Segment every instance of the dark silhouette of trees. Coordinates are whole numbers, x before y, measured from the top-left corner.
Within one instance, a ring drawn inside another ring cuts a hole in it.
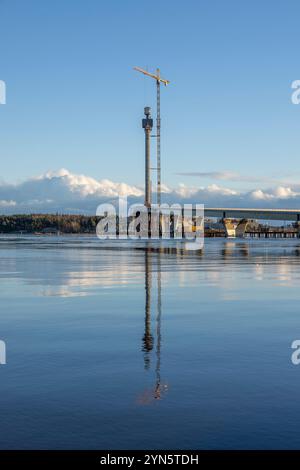
[[[25,215],[19,214],[21,215],[4,215],[0,216],[0,233],[12,233],[16,232],[35,233],[49,233],[53,232],[72,233],[95,233],[97,224],[100,218],[96,216],[74,215],[44,214],[37,214]]]

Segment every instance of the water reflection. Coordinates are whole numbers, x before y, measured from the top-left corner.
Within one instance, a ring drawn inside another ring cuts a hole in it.
[[[151,354],[153,350],[154,344],[156,341],[155,356],[155,383],[152,390],[146,390],[141,396],[139,400],[140,404],[147,404],[154,400],[160,400],[168,389],[168,385],[161,380],[161,364],[162,342],[162,328],[161,323],[162,319],[161,270],[161,255],[164,250],[157,250],[155,255],[153,254],[152,246],[145,250],[145,326],[144,335],[142,339],[142,350],[144,354],[144,367],[146,371],[151,371]],[[151,318],[152,308],[152,273],[153,275],[152,264],[153,256],[155,256],[157,283],[156,296],[157,294],[155,325],[155,337],[154,339],[151,331],[152,323]]]
[[[145,328],[144,335],[142,341],[143,342],[142,349],[144,353],[144,366],[147,371],[150,367],[150,354],[153,348],[153,344],[154,340],[151,331],[151,299],[152,277],[152,268],[150,264],[151,263],[151,259],[148,251],[145,251]]]
[[[203,448],[232,448],[236,443],[242,448],[290,447],[299,448],[299,435],[290,431],[298,428],[300,416],[300,401],[291,400],[291,390],[297,389],[300,380],[299,371],[290,361],[292,339],[299,337],[300,327],[299,305],[300,251],[299,240],[206,240],[203,253],[188,253],[171,243],[167,248],[158,243],[138,243],[108,244],[86,238],[41,239],[18,242],[12,240],[0,241],[1,337],[6,340],[12,354],[10,365],[1,369],[4,379],[0,381],[2,433],[0,447],[49,448],[132,448],[169,448],[183,442],[186,448],[196,448],[200,443]],[[170,379],[171,391],[165,379]]]
[[[186,252],[179,242],[167,241],[163,242],[139,243],[124,241],[124,243],[100,242],[91,238],[57,237],[18,239],[0,238],[0,277],[2,284],[13,279],[19,287],[27,286],[35,290],[35,295],[49,297],[70,297],[100,295],[107,289],[136,288],[140,286],[145,272],[145,283],[150,287],[146,291],[147,306],[151,304],[151,289],[152,263],[157,267],[157,284],[162,270],[165,284],[176,283],[179,287],[196,286],[202,282],[215,286],[225,291],[236,286],[236,271],[244,272],[252,280],[268,280],[282,286],[299,286],[299,259],[300,249],[298,240],[206,240],[203,252]],[[150,349],[154,339],[147,334],[144,339],[145,354]],[[159,312],[159,302],[155,301]],[[161,294],[157,289],[157,298]],[[267,268],[272,264],[272,270]]]
[[[227,241],[224,243],[224,247],[221,251],[221,254],[224,259],[234,257],[232,256],[245,258],[249,257],[250,253],[250,248],[248,243],[239,242]]]

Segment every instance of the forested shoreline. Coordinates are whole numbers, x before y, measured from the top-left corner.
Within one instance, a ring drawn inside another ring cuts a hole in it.
[[[70,233],[95,233],[97,224],[100,218],[96,216],[57,214],[32,214],[30,215],[0,215],[0,233],[49,233],[53,232]]]

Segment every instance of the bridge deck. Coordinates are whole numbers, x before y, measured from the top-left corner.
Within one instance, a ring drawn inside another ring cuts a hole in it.
[[[204,206],[204,213],[206,217],[230,218],[243,219],[254,219],[275,220],[300,221],[300,209],[263,209],[249,208],[251,209],[243,208],[208,208]]]

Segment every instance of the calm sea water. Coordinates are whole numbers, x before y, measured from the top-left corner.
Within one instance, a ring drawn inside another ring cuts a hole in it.
[[[93,237],[2,237],[0,241],[0,289],[1,297],[0,338],[7,343],[7,365],[0,365],[0,410],[1,422],[0,449],[163,449],[199,449],[300,448],[300,402],[299,397],[300,367],[291,363],[291,341],[300,338],[300,240],[206,240],[203,253],[185,253],[177,243],[102,242]]]

